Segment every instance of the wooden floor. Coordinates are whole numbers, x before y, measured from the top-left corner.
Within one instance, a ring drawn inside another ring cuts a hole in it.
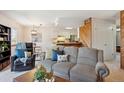
[[[124,82],[124,70],[122,69],[120,69],[120,63],[118,62],[113,61],[111,62],[105,62],[105,63],[108,67],[110,70],[110,75],[109,76],[105,78],[105,82]]]

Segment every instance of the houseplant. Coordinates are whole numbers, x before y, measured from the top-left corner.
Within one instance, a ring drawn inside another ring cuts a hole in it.
[[[34,81],[39,81],[37,82],[45,81],[46,74],[46,70],[42,65],[38,68],[37,69],[34,75]]]
[[[9,48],[7,43],[3,42],[0,47],[2,51],[8,50]]]
[[[54,81],[53,78],[54,80],[53,76],[53,73],[51,72],[47,72],[45,68],[41,65],[36,69],[36,71],[34,75],[34,81],[37,82],[50,82]]]

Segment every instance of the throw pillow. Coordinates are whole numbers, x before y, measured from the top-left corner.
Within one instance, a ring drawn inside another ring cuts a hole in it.
[[[24,52],[25,54],[25,58],[28,58],[32,56],[31,53],[31,52],[26,51]]]
[[[63,55],[63,51],[56,50],[52,50],[52,61],[57,61],[57,55]]]
[[[26,50],[23,49],[16,49],[16,56],[19,58],[25,57],[24,51]]]
[[[57,62],[68,62],[68,55],[57,55]]]

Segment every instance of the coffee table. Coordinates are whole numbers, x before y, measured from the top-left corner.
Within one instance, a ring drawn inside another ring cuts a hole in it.
[[[34,69],[21,75],[13,79],[13,82],[33,82],[34,72],[35,74],[36,69]],[[60,77],[56,76],[53,77],[55,77],[55,81],[53,82],[70,82],[70,81]]]

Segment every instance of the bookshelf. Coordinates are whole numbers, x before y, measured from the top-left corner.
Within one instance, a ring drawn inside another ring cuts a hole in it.
[[[1,70],[10,64],[11,48],[11,28],[0,24],[0,70]]]

